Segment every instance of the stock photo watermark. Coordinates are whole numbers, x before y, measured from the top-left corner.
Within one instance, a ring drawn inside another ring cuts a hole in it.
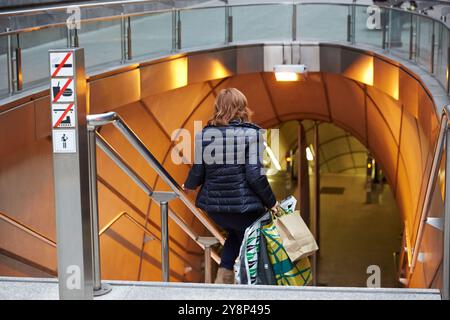
[[[66,20],[66,24],[69,30],[80,30],[81,28],[81,9],[77,6],[69,6],[66,11],[66,12],[69,16]]]
[[[216,164],[249,164],[254,165],[263,163],[268,166],[274,161],[278,162],[280,158],[280,138],[279,129],[262,130],[250,130],[239,127],[232,127],[225,130],[221,130],[215,127],[210,127],[202,131],[203,125],[202,121],[194,121],[194,136],[189,130],[182,128],[174,130],[171,135],[171,141],[175,143],[171,153],[171,161],[175,164],[205,164],[209,165]],[[192,143],[195,141],[194,155],[192,155]],[[208,143],[204,146],[202,142],[205,141]]]

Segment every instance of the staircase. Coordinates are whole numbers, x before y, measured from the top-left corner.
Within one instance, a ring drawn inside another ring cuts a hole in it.
[[[225,285],[185,283],[140,282],[123,281],[107,281],[112,287],[112,291],[108,294],[95,299],[128,300],[237,300],[360,300],[441,300],[441,295],[438,289],[361,288],[305,287],[254,286],[238,285]],[[59,299],[57,279],[17,278],[0,277],[0,300],[19,299],[41,300],[48,299]]]

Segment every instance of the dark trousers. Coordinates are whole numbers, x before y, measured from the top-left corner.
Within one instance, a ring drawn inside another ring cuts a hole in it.
[[[225,213],[221,214],[215,213],[214,214],[208,213],[214,222],[227,232],[227,237],[225,241],[222,254],[220,267],[227,268],[225,269],[233,270],[234,263],[239,254],[240,246],[241,246],[246,228],[248,227],[262,215],[261,213]]]

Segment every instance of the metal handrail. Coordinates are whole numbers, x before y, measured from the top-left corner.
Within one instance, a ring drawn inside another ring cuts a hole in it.
[[[180,186],[159,162],[147,148],[143,142],[139,138],[116,112],[108,112],[103,114],[87,115],[87,121],[89,126],[96,127],[102,126],[111,123],[117,128],[130,143],[143,157],[176,195],[210,232],[215,237],[223,244],[225,240],[223,236],[217,228],[195,207],[187,197]]]
[[[150,197],[153,193],[152,189],[127,163],[111,145],[97,132],[96,137],[97,146],[124,172]],[[198,241],[199,236],[193,231],[189,227],[187,223],[174,212],[169,209],[169,216],[186,234],[204,250],[205,246]],[[220,258],[216,252],[212,252],[212,258],[218,263],[220,263]]]
[[[410,266],[410,273],[413,274],[418,258],[419,252],[419,248],[421,244],[423,238],[425,226],[428,216],[429,210],[431,205],[432,195],[436,181],[438,172],[438,168],[440,164],[442,158],[444,147],[445,140],[445,136],[449,126],[449,120],[447,112],[445,107],[441,119],[441,124],[438,138],[435,149],[431,170],[430,174],[430,178],[428,182],[424,200],[420,219],[420,223],[416,234],[416,238],[412,250],[412,260]]]
[[[264,6],[277,5],[281,6],[304,5],[327,5],[352,7],[350,6],[368,7],[369,5],[365,4],[346,2],[338,2],[316,1],[311,0],[309,1],[296,1],[253,3],[249,3],[226,5],[189,6],[186,7],[162,9],[129,13],[120,12],[121,14],[82,19],[80,23],[86,23],[98,21],[109,21],[144,15],[162,13],[169,13],[175,11],[186,11],[223,8],[227,7],[232,8],[258,6]],[[29,32],[44,29],[50,27],[56,27],[67,26],[67,21],[62,22],[52,23],[40,26],[36,26],[0,32],[0,36]],[[24,13],[34,14],[35,13],[54,11],[63,11],[75,6],[70,5],[68,6],[62,6],[44,9],[31,9],[20,11],[0,12],[0,17],[5,14],[7,17],[20,15]],[[378,7],[422,17],[444,25],[450,32],[450,27],[443,21],[434,17],[426,15],[420,12],[405,10],[400,8],[388,6],[381,4]],[[151,0],[135,0],[131,1],[106,2],[91,4],[81,4],[76,6],[81,9],[109,5],[126,5],[138,3],[151,3]]]
[[[151,237],[153,241],[154,240],[157,240],[161,242],[161,239],[160,239],[146,227],[127,212],[126,211],[122,211],[117,215],[101,229],[100,228],[98,236],[100,237],[107,231],[117,222],[123,217],[127,218],[130,221],[140,229],[147,235]],[[188,260],[173,250],[173,254],[180,258],[182,260],[189,265],[190,263]]]
[[[245,7],[274,5],[281,6],[291,6],[316,5],[345,6],[349,8],[362,7],[367,7],[368,5],[349,1],[337,3],[337,2],[318,1],[318,2],[306,0],[302,1],[295,1],[233,4],[234,5],[224,4],[195,4],[184,7],[163,9],[147,10],[136,12],[125,12],[125,10],[121,10],[120,15],[114,15],[81,19],[81,23],[86,23],[96,21],[104,21],[121,20],[123,24],[125,20],[131,17],[159,13],[170,13],[175,14],[173,18],[172,33],[173,52],[181,49],[180,42],[180,29],[176,22],[181,23],[179,13],[185,11],[220,8],[224,8],[228,16],[229,14],[229,9],[235,7]],[[410,15],[420,16],[433,22],[440,24],[450,33],[450,27],[444,22],[434,17],[427,16],[420,12],[409,11],[397,8],[380,5],[379,7],[392,11],[397,11],[406,13]],[[28,32],[50,27],[67,26],[67,21],[62,22],[58,22],[38,27],[33,27],[11,30],[0,34],[9,37],[22,32]],[[105,2],[93,4],[83,4],[77,7],[84,8],[88,8],[107,5],[117,6],[138,3],[151,3],[150,0],[136,0],[129,2],[122,1],[118,2]],[[21,91],[22,87],[19,83],[15,84],[14,79],[21,79],[22,75],[14,75],[18,72],[22,73],[22,70],[11,72],[8,76],[8,86],[9,94],[13,94]],[[121,35],[128,39],[128,43],[123,46],[121,63],[132,59],[131,40],[125,35]],[[352,27],[352,37],[347,41],[354,45],[354,26],[355,28],[354,10],[352,10],[351,29]],[[72,39],[72,30],[68,30],[68,46],[76,46],[77,41]],[[450,85],[444,80],[437,78],[438,82],[449,91]],[[297,30],[294,26],[294,21],[297,17],[293,15],[293,36],[293,40],[297,40]],[[434,62],[433,58],[430,58],[430,66],[431,74],[437,74],[433,69]],[[69,8],[74,6],[63,6],[59,7],[53,7],[54,10],[60,10]],[[13,64],[12,53],[8,57],[8,65]],[[233,42],[232,37],[227,37],[226,44]],[[44,9],[33,9],[29,12],[39,12]],[[123,30],[129,30],[130,26],[130,22],[128,19],[128,29],[123,27]],[[9,12],[12,14],[20,15],[20,12]],[[432,50],[434,58],[434,40]],[[77,33],[75,33],[74,38],[78,39]],[[227,27],[225,33],[230,32]],[[449,58],[447,64],[450,64],[450,56]]]
[[[0,212],[0,219],[1,219],[23,231],[35,238],[36,238],[49,245],[56,248],[56,242],[52,240],[44,235],[23,224],[15,219],[2,212]]]
[[[120,218],[125,217],[135,224],[138,227],[146,234],[152,237],[152,238],[156,238],[156,236],[149,230],[124,210],[117,215],[99,231],[99,237],[103,234],[113,226]]]

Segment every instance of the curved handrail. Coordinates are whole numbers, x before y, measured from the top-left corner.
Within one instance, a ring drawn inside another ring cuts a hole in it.
[[[144,15],[162,13],[167,13],[175,11],[187,11],[207,9],[223,8],[227,7],[232,8],[256,6],[264,6],[277,5],[281,6],[304,5],[320,5],[345,6],[350,7],[352,6],[367,7],[371,5],[367,4],[348,1],[337,2],[306,0],[304,1],[299,0],[295,1],[270,2],[256,3],[217,4],[202,6],[191,6],[151,10],[147,11],[131,12],[133,13],[122,11],[115,15],[103,16],[92,18],[80,19],[81,23],[100,21],[109,21]],[[116,6],[123,6],[137,4],[151,4],[153,0],[133,0],[129,1],[118,1],[94,3],[88,3],[76,5],[57,6],[46,8],[32,9],[0,12],[0,18],[3,16],[10,17],[27,14],[48,13],[52,11],[65,11],[71,8],[76,7],[80,9],[88,9],[107,5]],[[67,21],[62,22],[52,23],[46,25],[21,28],[4,32],[0,32],[0,36],[29,32],[43,29],[51,27],[60,27],[67,26]],[[430,16],[418,11],[412,11],[382,4],[377,4],[378,7],[423,17],[431,20],[440,23],[450,30],[450,26],[440,19]]]
[[[180,186],[152,154],[140,139],[117,113],[113,112],[102,113],[104,114],[87,115],[87,122],[90,127],[96,127],[111,123],[119,130],[128,141],[143,157],[161,178],[180,199],[187,207],[211,233],[215,237],[223,244],[225,240],[223,236],[217,228],[195,207],[187,197]]]
[[[428,216],[429,210],[431,205],[432,195],[436,181],[439,167],[442,157],[444,148],[445,140],[446,142],[445,135],[449,126],[449,116],[447,110],[448,105],[443,111],[441,118],[441,124],[438,139],[436,145],[430,174],[430,178],[428,182],[420,218],[420,223],[417,231],[416,236],[412,250],[412,258],[410,266],[410,273],[413,273],[418,259],[419,251],[420,246],[423,238],[425,226]]]
[[[257,7],[273,5],[282,6],[295,6],[318,5],[341,6],[345,6],[349,8],[364,7],[369,7],[369,5],[350,1],[333,2],[325,1],[312,1],[308,0],[302,1],[269,2],[258,3],[222,4],[190,5],[176,8],[175,7],[151,10],[142,10],[138,12],[130,12],[124,9],[117,10],[120,14],[116,15],[112,15],[105,17],[83,17],[80,20],[81,23],[85,23],[97,21],[106,21],[121,20],[121,23],[125,23],[124,20],[135,16],[143,16],[158,13],[170,13],[175,14],[172,20],[172,47],[171,52],[183,49],[184,50],[190,48],[181,48],[180,41],[182,26],[179,13],[184,11],[223,8],[228,16],[233,19],[233,14],[229,15],[230,9],[241,7]],[[430,21],[434,24],[441,24],[447,33],[450,34],[450,27],[443,21],[435,17],[426,15],[420,12],[410,11],[384,5],[378,5],[379,7],[389,11],[398,11],[413,16],[419,16]],[[429,67],[419,63],[416,64],[424,69],[431,69],[431,71],[427,70],[431,75],[438,75],[437,80],[445,89],[450,90],[450,86],[444,78],[442,68],[438,71],[433,70],[435,53],[433,48],[430,53],[425,57],[430,60]],[[64,21],[50,24],[45,26],[24,28],[1,33],[0,36],[19,34],[25,32],[34,31],[46,28],[66,26],[68,22]],[[12,94],[23,91],[22,87],[15,82],[15,78],[19,78],[13,73],[22,72],[12,70],[8,76],[7,82],[8,86],[8,95],[4,95],[5,98]],[[123,47],[128,46],[127,50],[122,49],[122,58],[114,61],[121,64],[133,58],[132,56],[126,56],[126,52],[132,48],[131,36],[127,44],[122,43]],[[7,58],[9,64],[13,65],[13,58],[14,45],[8,46],[9,54]],[[356,21],[354,10],[352,10],[351,19],[347,22],[351,22],[352,28],[351,37],[354,37],[354,29]],[[127,3],[123,1],[111,3],[106,1],[100,4],[105,5],[109,4],[125,8]],[[133,0],[128,4],[138,3],[151,3],[151,0]],[[298,39],[302,39],[302,31],[297,27],[293,29],[293,34],[297,34],[300,31]],[[26,89],[37,89],[37,82],[28,84]],[[82,4],[80,8],[87,8],[94,7],[98,4]],[[44,75],[40,75],[37,81],[41,84],[46,79]],[[219,45],[234,43],[232,37]],[[231,18],[231,28],[226,28],[225,35],[232,30],[233,20]],[[293,13],[292,24],[296,24],[297,18]],[[354,45],[360,43],[353,40],[345,41]],[[72,6],[60,6],[59,10],[70,8]],[[71,46],[71,39],[68,35],[68,46]],[[445,57],[445,53],[441,53],[441,57],[438,52],[437,55],[441,58]],[[145,54],[154,54],[151,50]],[[388,49],[395,55],[395,50]],[[180,25],[177,27],[176,19]],[[127,37],[123,33],[121,37]],[[387,28],[389,31],[389,22]],[[446,64],[450,63],[450,61],[447,61]],[[296,12],[300,11],[296,8]],[[128,28],[122,28],[125,30]],[[384,44],[381,46],[384,48]]]

